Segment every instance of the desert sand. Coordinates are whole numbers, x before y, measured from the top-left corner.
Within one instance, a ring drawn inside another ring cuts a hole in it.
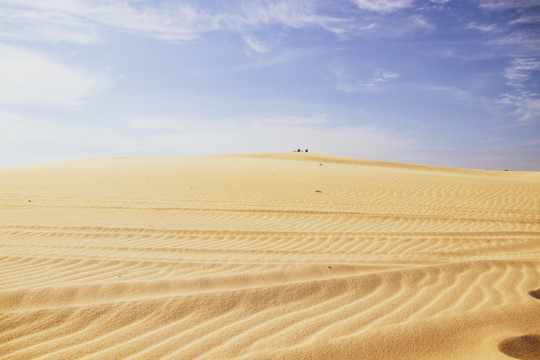
[[[475,359],[540,359],[540,172],[521,172],[456,169],[362,160],[309,153],[286,153],[185,158],[163,157],[123,157],[91,159],[0,169],[0,359]]]

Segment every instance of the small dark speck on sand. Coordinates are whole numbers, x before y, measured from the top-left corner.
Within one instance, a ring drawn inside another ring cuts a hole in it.
[[[319,190],[315,190],[315,192],[321,193],[323,192]]]
[[[332,269],[332,267],[330,266],[327,267],[330,269]]]
[[[28,200],[28,202],[32,202],[32,200]]]

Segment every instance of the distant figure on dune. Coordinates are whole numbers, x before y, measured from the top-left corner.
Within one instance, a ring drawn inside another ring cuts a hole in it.
[[[308,150],[308,149],[306,149],[305,151],[307,154]]]
[[[297,152],[301,152],[300,148],[299,150],[298,148]]]

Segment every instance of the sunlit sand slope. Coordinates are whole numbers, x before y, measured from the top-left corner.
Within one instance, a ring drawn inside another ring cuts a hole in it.
[[[0,170],[0,358],[5,359],[297,359],[540,359],[540,172],[526,173],[442,168],[359,160],[307,153],[287,153],[186,158],[131,157],[82,160]]]

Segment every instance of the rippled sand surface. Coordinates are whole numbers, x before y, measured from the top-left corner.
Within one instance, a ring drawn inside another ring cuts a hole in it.
[[[0,169],[0,358],[5,359],[413,359],[540,359],[540,173],[453,169],[370,161],[307,153],[286,153],[188,158],[148,157],[104,158]]]

